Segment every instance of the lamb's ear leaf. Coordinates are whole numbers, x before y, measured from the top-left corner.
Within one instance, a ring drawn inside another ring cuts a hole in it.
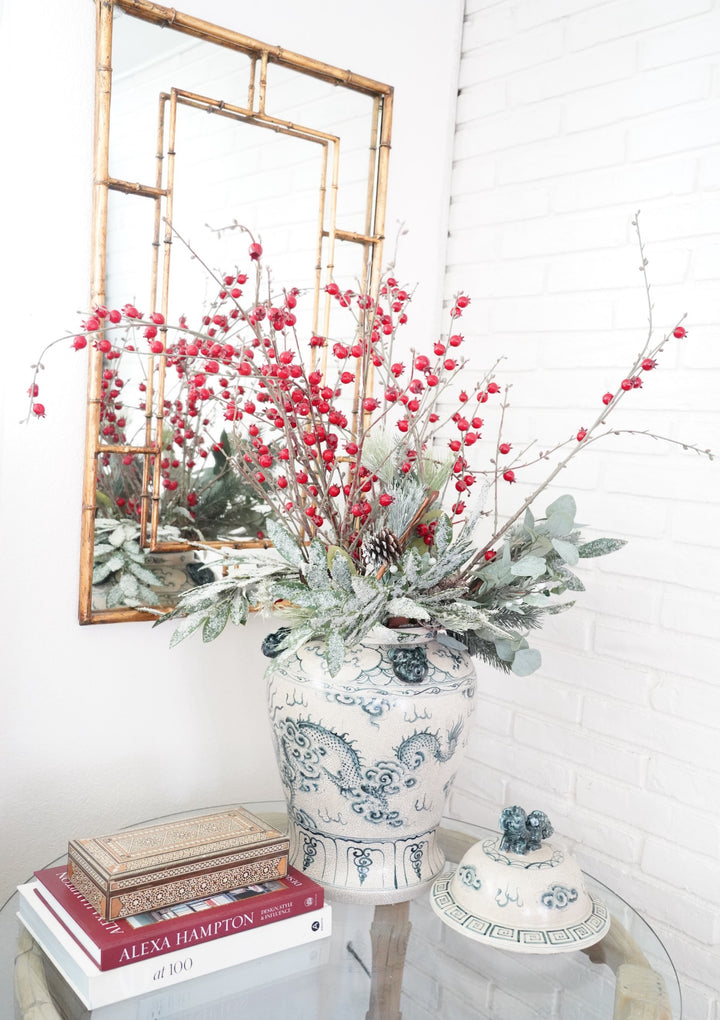
[[[628,543],[624,540],[615,539],[609,538],[601,538],[585,543],[578,548],[578,553],[580,558],[588,558],[606,555],[618,550]]]

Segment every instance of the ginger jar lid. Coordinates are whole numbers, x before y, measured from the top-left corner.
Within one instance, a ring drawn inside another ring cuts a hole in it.
[[[467,851],[456,871],[436,881],[431,890],[431,907],[448,926],[475,940],[510,951],[530,953],[557,953],[584,949],[598,942],[609,930],[610,916],[604,903],[587,891],[580,867],[562,843],[543,842],[554,833],[547,816],[541,811],[526,812],[517,805],[503,809],[500,818],[501,834],[479,841]]]

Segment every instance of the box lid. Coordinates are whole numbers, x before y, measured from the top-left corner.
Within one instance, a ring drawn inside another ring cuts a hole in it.
[[[71,840],[68,846],[69,856],[91,863],[97,873],[109,883],[123,877],[139,877],[146,873],[155,873],[180,862],[201,864],[204,860],[234,854],[241,850],[273,845],[288,840],[286,836],[243,807],[141,827],[92,838]]]

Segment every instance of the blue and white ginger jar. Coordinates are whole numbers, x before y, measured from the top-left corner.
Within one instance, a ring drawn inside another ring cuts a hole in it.
[[[393,644],[375,642],[371,636],[348,650],[339,673],[333,678],[326,667],[324,643],[317,641],[306,644],[289,660],[272,662],[266,672],[269,709],[277,758],[288,807],[291,864],[325,886],[331,899],[374,904],[404,901],[426,890],[443,869],[444,859],[435,835],[466,744],[476,689],[475,664],[464,651],[440,642],[429,632],[398,631]]]

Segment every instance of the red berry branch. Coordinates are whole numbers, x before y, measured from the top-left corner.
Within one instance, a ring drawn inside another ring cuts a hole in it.
[[[629,371],[613,392],[606,392],[602,398],[603,409],[588,427],[582,426],[574,436],[562,441],[550,450],[542,453],[535,459],[521,463],[502,472],[504,480],[511,483],[516,482],[516,472],[548,458],[560,450],[569,447],[569,451],[553,468],[549,474],[531,493],[511,515],[498,530],[497,525],[497,488],[496,484],[495,526],[492,538],[477,554],[473,562],[481,562],[494,545],[501,539],[577,454],[592,443],[611,435],[631,434],[644,436],[679,446],[713,460],[715,455],[708,449],[702,449],[697,445],[654,434],[648,430],[604,429],[608,416],[619,404],[626,394],[643,386],[641,373],[656,369],[658,356],[672,339],[682,339],[687,336],[687,330],[682,324],[686,318],[686,313],[682,315],[675,326],[654,343],[653,308],[647,270],[648,262],[640,229],[638,213],[632,223],[635,229],[641,256],[641,266],[648,309],[648,328],[644,345],[636,357]],[[508,453],[512,446],[504,442],[498,445],[498,453]],[[507,404],[505,400],[502,407],[503,417]],[[497,467],[494,475],[497,481]]]
[[[407,326],[412,296],[391,274],[384,280],[377,298],[330,283],[325,288],[328,298],[348,313],[351,326],[346,335],[332,338],[300,331],[296,313],[300,292],[296,287],[274,291],[264,270],[262,245],[250,233],[248,273],[237,268],[218,276],[187,246],[218,286],[216,296],[194,330],[184,317],[170,325],[158,311],[145,315],[130,302],[119,309],[96,307],[84,318],[81,331],[54,341],[43,352],[31,378],[29,418],[47,415],[39,396],[38,376],[49,348],[62,341],[102,359],[100,430],[105,449],[99,458],[117,512],[139,517],[142,495],[142,472],[134,446],[145,447],[160,420],[164,429],[159,464],[150,459],[167,505],[182,505],[191,520],[213,484],[204,466],[211,454],[235,474],[260,505],[267,506],[301,544],[317,534],[326,545],[341,547],[357,562],[365,538],[379,529],[398,496],[392,475],[414,477],[428,492],[434,489],[427,475],[448,459],[440,451],[446,442],[451,457],[437,495],[413,526],[413,539],[432,547],[440,504],[447,503],[453,524],[466,510],[465,498],[479,478],[488,477],[495,493],[492,535],[472,562],[491,561],[495,545],[579,451],[607,435],[627,431],[606,429],[606,419],[626,395],[642,385],[643,374],[653,370],[667,342],[685,337],[684,317],[659,341],[653,342],[652,310],[643,241],[635,219],[650,317],[646,341],[623,380],[605,396],[594,420],[551,449],[527,460],[532,443],[516,453],[506,434],[507,386],[500,402],[496,447],[490,470],[472,466],[474,445],[483,437],[479,407],[501,392],[496,362],[471,391],[454,392],[466,366],[457,324],[471,299],[458,293],[450,305],[447,335],[420,349],[410,348],[407,362],[398,358],[398,333]],[[550,459],[565,450],[550,473],[500,527],[497,489],[502,481],[512,485],[527,467]],[[379,433],[392,438],[382,458],[369,448]],[[314,354],[322,352],[324,369],[315,367]],[[132,382],[125,369],[140,370],[140,378]],[[681,442],[684,447],[712,457],[709,452]]]

